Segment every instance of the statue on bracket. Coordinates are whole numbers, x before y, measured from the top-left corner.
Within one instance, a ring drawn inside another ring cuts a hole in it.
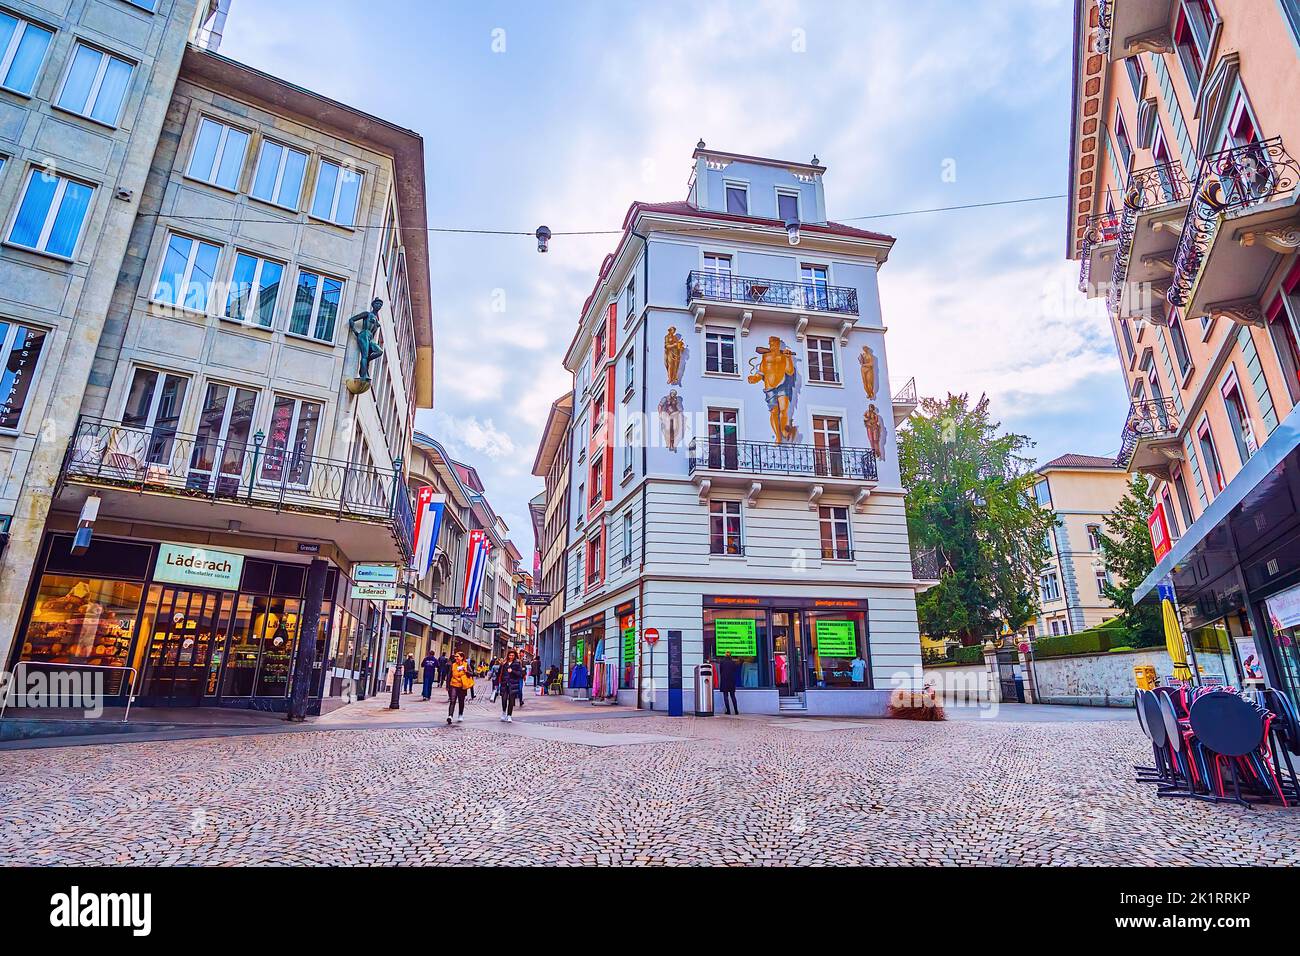
[[[874,456],[879,460],[884,460],[884,424],[874,404],[870,404],[863,416],[864,422],[868,437]]]
[[[873,350],[865,344],[859,357],[863,386],[868,399],[874,400],[876,396],[876,360]]]
[[[668,385],[681,385],[682,360],[685,349],[685,343],[682,336],[678,333],[675,326],[669,326],[664,340],[664,359]]]
[[[348,325],[357,342],[359,351],[358,370],[356,377],[344,380],[349,393],[359,396],[371,388],[370,365],[383,354],[383,350],[379,337],[380,324],[379,313],[384,304],[381,299],[376,298],[371,302],[369,311],[356,314],[348,319]]]
[[[657,406],[661,435],[665,446],[670,451],[675,452],[684,431],[685,417],[682,401],[676,390],[672,389],[660,401]]]
[[[793,401],[796,372],[794,352],[786,348],[779,337],[771,336],[768,340],[768,347],[756,348],[757,356],[749,359],[750,373],[747,380],[752,384],[762,382],[766,401],[770,412],[770,422],[776,444],[797,441],[797,430],[791,419],[790,408]]]

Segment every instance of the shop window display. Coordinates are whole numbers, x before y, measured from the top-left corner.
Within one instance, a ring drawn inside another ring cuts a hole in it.
[[[20,657],[24,661],[118,667],[127,666],[143,590],[142,584],[72,576],[47,574],[42,576]],[[122,672],[107,672],[106,693],[121,693]]]
[[[811,652],[807,661],[810,673],[809,687],[819,688],[867,688],[871,686],[869,666],[864,648],[865,640],[864,614],[858,613],[829,612],[808,612],[808,634]]]

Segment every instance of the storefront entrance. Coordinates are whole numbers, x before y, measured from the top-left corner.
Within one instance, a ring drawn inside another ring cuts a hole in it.
[[[795,696],[806,690],[801,615],[798,610],[773,610],[772,615],[773,669],[774,681],[781,696]]]
[[[234,596],[227,592],[183,589],[154,584],[149,590],[145,622],[152,622],[152,631],[143,661],[140,696],[143,702],[160,706],[197,706],[206,694],[215,693],[222,651],[229,626]]]

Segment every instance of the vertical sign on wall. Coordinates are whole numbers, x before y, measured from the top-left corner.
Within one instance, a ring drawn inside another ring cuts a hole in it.
[[[1154,557],[1157,563],[1171,550],[1172,544],[1163,502],[1159,502],[1148,519],[1149,532],[1151,539]]]
[[[679,717],[683,715],[683,696],[682,683],[683,679],[682,640],[682,630],[668,630],[667,635],[669,716]]]

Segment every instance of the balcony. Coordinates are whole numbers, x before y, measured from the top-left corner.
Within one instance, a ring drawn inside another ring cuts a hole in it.
[[[859,309],[857,289],[816,283],[741,276],[704,271],[690,271],[686,283],[687,306],[694,312],[696,331],[703,329],[705,312],[721,312],[740,315],[742,333],[747,334],[754,312],[763,311],[798,317],[799,321],[796,336],[801,341],[808,325],[835,327],[842,339],[846,339],[848,330],[858,321]]]
[[[1106,213],[1090,216],[1086,219],[1081,249],[1079,290],[1092,299],[1105,291],[1105,285],[1097,286],[1092,281],[1094,275],[1102,275],[1102,269],[1114,253],[1113,245],[1119,238],[1120,217],[1119,213]]]
[[[1211,154],[1202,160],[1174,257],[1172,282],[1166,299],[1189,317],[1224,315],[1236,323],[1263,324],[1263,317],[1255,297],[1280,255],[1300,250],[1300,226],[1297,222],[1294,191],[1300,178],[1300,168],[1277,137]]]
[[[940,563],[938,551],[935,547],[930,549],[912,550],[911,555],[912,572],[914,581],[914,585],[919,592],[927,590],[937,584],[940,578]]]
[[[908,380],[904,385],[892,398],[893,423],[896,427],[912,415],[919,403],[914,376]]]
[[[1167,51],[1172,48],[1169,27],[1175,0],[1098,0],[1098,36],[1101,41],[1095,46],[1098,52],[1110,55],[1111,60],[1118,60],[1140,51]]]
[[[1129,177],[1119,222],[1107,300],[1108,311],[1113,316],[1134,316],[1162,325],[1167,323],[1164,298],[1173,268],[1173,253],[1192,189],[1180,163],[1169,162],[1133,172]]]
[[[815,507],[824,490],[850,491],[856,494],[854,505],[861,509],[878,480],[877,460],[871,449],[815,447],[811,445],[745,441],[695,441],[689,444],[689,472],[697,487],[701,501],[706,501],[713,487],[747,487],[747,500],[752,506],[762,489],[796,489],[807,493],[809,507]]]
[[[99,419],[81,418],[65,453],[58,490],[77,506],[93,491],[104,499],[103,516],[147,523],[242,531],[252,534],[335,541],[348,556],[368,560],[407,560],[412,549],[413,513],[400,470],[386,471],[263,445],[260,440],[247,444],[157,429],[137,428]]]
[[[1123,432],[1121,447],[1116,463],[1132,472],[1137,471],[1169,480],[1171,464],[1182,460],[1183,454],[1178,436],[1180,425],[1172,398],[1162,398],[1153,400],[1132,403]]]

